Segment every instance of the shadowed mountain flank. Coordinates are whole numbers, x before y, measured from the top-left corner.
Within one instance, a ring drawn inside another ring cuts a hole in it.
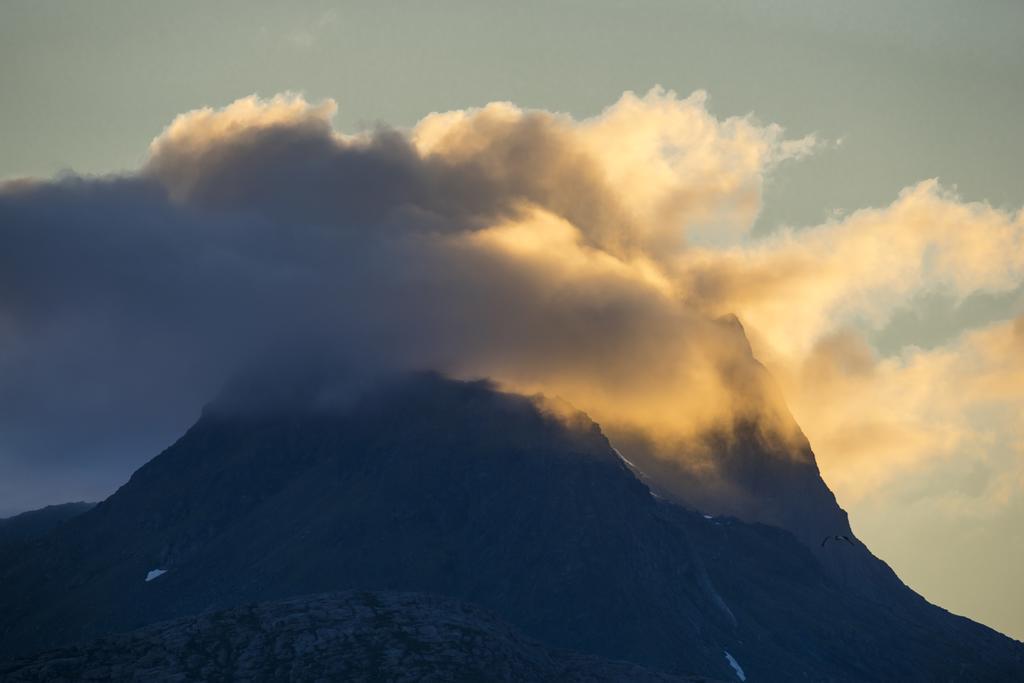
[[[638,429],[612,428],[609,435],[637,475],[660,496],[707,513],[732,516],[748,521],[781,527],[791,532],[805,545],[841,587],[871,599],[912,611],[927,607],[925,601],[909,589],[884,562],[873,555],[853,534],[848,516],[822,478],[811,445],[796,422],[769,372],[754,356],[741,323],[733,316],[725,316],[717,322],[736,333],[741,351],[733,361],[732,372],[742,377],[748,391],[758,397],[759,410],[733,416],[730,420],[687,439],[659,443]],[[821,543],[823,537],[842,536],[851,540],[842,546]],[[743,393],[743,386],[735,386],[736,393]]]
[[[94,507],[96,503],[84,502],[76,502],[56,505],[52,505],[0,519],[0,548],[6,544],[28,542],[42,537],[65,522],[85,512]]]
[[[989,629],[931,606],[898,584],[905,597],[890,600],[849,589],[806,543],[781,526],[746,522],[658,498],[627,467],[596,424],[582,414],[553,416],[536,400],[500,392],[486,382],[455,382],[432,374],[400,379],[339,403],[290,399],[292,408],[260,402],[260,410],[228,401],[216,401],[178,442],[144,466],[112,497],[53,531],[24,554],[0,557],[0,660],[209,610],[330,591],[411,591],[445,595],[482,606],[549,647],[626,661],[672,673],[738,680],[734,661],[751,681],[1009,680],[1024,670],[1024,647]],[[766,479],[791,474],[767,467],[763,491],[787,489]],[[756,440],[742,456],[755,461],[759,457]]]

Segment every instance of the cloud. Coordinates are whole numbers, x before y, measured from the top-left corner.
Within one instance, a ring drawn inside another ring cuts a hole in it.
[[[151,144],[144,174],[156,177],[172,199],[178,202],[202,200],[201,190],[226,174],[228,164],[241,162],[241,157],[256,146],[262,154],[272,154],[273,134],[279,132],[282,144],[277,151],[282,154],[300,154],[311,149],[303,149],[302,143],[328,148],[334,136],[330,123],[337,109],[336,103],[329,99],[314,107],[297,94],[285,93],[266,101],[254,96],[243,98],[218,111],[208,107],[179,115]]]
[[[868,335],[885,327],[897,311],[912,305],[923,293],[940,292],[962,302],[974,293],[1011,293],[1024,283],[1024,213],[1011,214],[978,202],[964,202],[931,179],[904,190],[888,208],[859,210],[843,220],[801,230],[785,230],[761,241],[720,250],[694,249],[683,255],[679,266],[686,289],[712,313],[734,312],[745,322],[756,354],[778,380],[794,414],[815,447],[824,473],[843,500],[855,500],[918,468],[954,456],[984,459],[987,448],[1021,449],[1001,442],[1017,432],[1013,425],[1024,406],[1020,380],[1021,349],[1015,342],[1020,319],[964,333],[961,337],[930,351],[908,346],[897,356],[881,357],[869,346]]]
[[[658,260],[668,259],[685,248],[687,237],[718,241],[739,236],[750,230],[761,208],[761,194],[765,173],[783,161],[808,155],[817,144],[813,136],[787,141],[779,125],[760,126],[750,117],[733,117],[719,122],[706,108],[707,94],[699,90],[684,100],[657,87],[641,98],[630,92],[598,116],[578,122],[569,117],[536,111],[525,112],[508,103],[494,103],[482,109],[429,115],[414,128],[411,136],[418,150],[425,155],[479,166],[488,176],[522,189],[524,197],[564,216],[599,247],[619,256],[639,252]]]
[[[1024,278],[1024,212],[1011,215],[979,202],[964,203],[931,180],[906,188],[888,208],[859,210],[844,220],[802,230],[787,229],[759,243],[720,251],[692,250],[680,266],[690,280],[689,289],[697,298],[705,298],[713,309],[729,309],[757,329],[767,348],[758,351],[800,356],[836,326],[856,324],[873,330],[883,326],[900,306],[904,306],[923,291],[946,291],[962,300],[973,292],[1000,292],[1016,289]]]
[[[860,336],[849,330],[827,336],[796,366],[781,366],[776,372],[793,407],[818,452],[823,471],[846,500],[853,501],[933,465],[941,465],[953,458],[965,459],[981,465],[996,465],[998,474],[980,491],[974,491],[969,505],[951,491],[936,493],[966,511],[991,509],[989,503],[1005,503],[1020,493],[1024,466],[1024,366],[1024,317],[964,333],[950,344],[931,350],[908,347],[897,357],[879,358]]]
[[[765,179],[778,164],[812,153],[819,143],[812,137],[789,141],[781,128],[744,117],[719,120],[708,112],[703,92],[683,98],[656,88],[642,97],[629,93],[596,117],[582,120],[504,103],[428,116],[408,131],[386,128],[349,136],[333,130],[334,101],[313,105],[293,93],[183,113],[154,141],[144,167],[130,176],[13,182],[0,186],[0,459],[3,468],[68,459],[110,469],[112,482],[175,435],[224,380],[241,368],[274,359],[326,356],[367,374],[429,368],[460,376],[488,376],[513,388],[562,396],[606,424],[633,427],[678,439],[749,416],[789,430],[786,396],[834,477],[852,496],[884,483],[888,474],[955,450],[980,432],[967,412],[989,400],[1020,406],[1021,396],[999,379],[1018,351],[993,328],[938,350],[880,359],[863,339],[922,291],[943,287],[962,297],[976,291],[1006,291],[1022,282],[1021,216],[962,201],[930,181],[906,190],[889,207],[859,211],[840,221],[756,239],[749,234],[760,210]],[[944,407],[928,398],[935,385],[972,377],[970,402]],[[755,353],[779,380],[782,395],[768,379],[730,313],[740,316]]]

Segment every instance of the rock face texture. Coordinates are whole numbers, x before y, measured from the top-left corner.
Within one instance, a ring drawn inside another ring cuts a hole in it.
[[[853,587],[789,529],[719,516],[655,497],[624,463],[597,426],[583,415],[556,419],[527,398],[501,393],[485,382],[463,383],[428,375],[404,379],[334,407],[295,397],[248,406],[215,403],[179,441],[137,471],[125,486],[103,503],[58,527],[25,552],[0,556],[0,661],[208,610],[331,591],[411,591],[445,595],[482,606],[549,647],[572,650],[670,672],[739,681],[735,661],[749,681],[1019,681],[1024,673],[1024,645],[930,605],[896,580],[877,595]],[[759,471],[761,490],[784,490],[788,483],[769,481],[785,471],[770,466]],[[852,562],[871,556],[847,545]],[[755,440],[745,458],[759,458]]]
[[[667,683],[710,680],[656,673],[636,665],[546,648],[478,607],[443,598],[416,594],[349,592],[295,598],[291,600],[250,605],[165,622],[128,633],[106,637],[84,645],[50,651],[0,667],[0,678],[12,682],[140,681],[409,681],[608,682]]]

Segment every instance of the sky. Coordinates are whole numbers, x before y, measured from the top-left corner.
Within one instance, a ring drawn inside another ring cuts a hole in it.
[[[714,321],[735,313],[817,454],[823,474],[866,544],[927,599],[1024,639],[1024,592],[1016,575],[1024,554],[1024,231],[1019,112],[1024,111],[1024,6],[1014,2],[935,2],[713,2],[377,3],[142,3],[6,2],[0,6],[0,321],[0,515],[63,500],[102,498],[183,431],[218,385],[223,368],[282,345],[344,346],[346,356],[380,366],[433,364],[455,374],[488,374],[514,386],[561,394],[604,421],[642,422],[651,430],[689,430],[745,407],[723,377],[698,372],[696,359],[728,362],[736,344]]]

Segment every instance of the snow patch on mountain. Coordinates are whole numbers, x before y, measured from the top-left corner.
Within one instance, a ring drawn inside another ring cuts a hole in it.
[[[736,673],[737,677],[741,682],[746,680],[746,676],[742,668],[737,661],[728,651],[724,651],[725,658]]]
[[[168,571],[164,569],[153,569],[148,572],[145,579],[146,582],[149,582],[161,576]]]

